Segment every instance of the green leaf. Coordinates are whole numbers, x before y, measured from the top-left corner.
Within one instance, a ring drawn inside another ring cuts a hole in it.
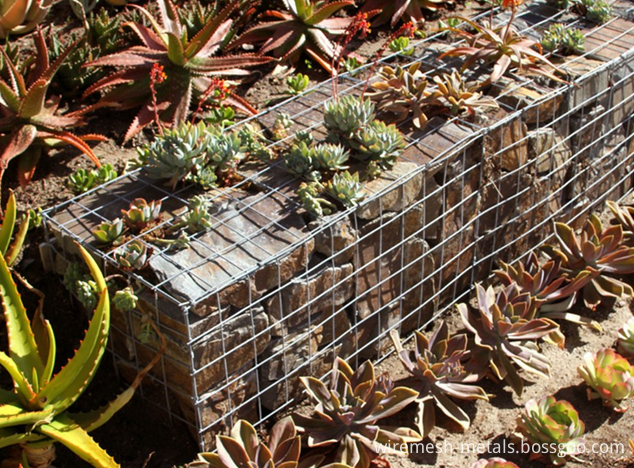
[[[69,417],[75,421],[79,426],[87,432],[90,432],[100,427],[107,422],[122,408],[131,400],[135,392],[135,387],[129,387],[116,398],[105,406],[93,411],[85,413],[72,413],[68,412]]]
[[[14,194],[11,190],[5,210],[4,217],[0,231],[0,254],[5,255],[9,247],[12,235],[14,230],[16,218],[16,203]],[[7,261],[8,265],[12,262]]]
[[[170,61],[174,64],[182,67],[186,64],[186,60],[184,52],[183,45],[180,38],[171,33],[166,34],[168,43],[167,46],[168,57]]]
[[[21,373],[32,386],[33,382],[27,379],[34,374],[41,375],[44,367],[39,355],[38,348],[23,304],[15,283],[6,263],[4,256],[0,255],[0,298],[3,304],[9,341],[9,350],[11,358]],[[38,388],[33,388],[37,392]]]
[[[16,260],[21,250],[29,228],[30,218],[30,213],[27,211],[26,215],[22,221],[18,230],[13,243],[9,247],[8,251],[5,251],[5,258],[9,267],[12,267]],[[2,236],[2,232],[0,230],[0,237]],[[2,227],[4,229],[4,222]],[[6,220],[6,213],[5,218]]]
[[[19,109],[21,104],[20,100],[11,87],[5,83],[1,78],[0,80],[0,95],[4,100],[7,106],[12,112],[17,113]]]
[[[34,425],[47,420],[53,413],[53,408],[48,408],[41,411],[28,411],[19,403],[15,405],[8,404],[0,406],[0,428],[16,426],[30,425]]]
[[[16,387],[21,396],[27,401],[32,399],[35,395],[29,382],[17,366],[16,363],[3,352],[0,352],[0,366],[4,367],[11,376]]]
[[[11,428],[5,428],[7,429],[0,428],[0,448],[8,447],[14,445],[21,444],[29,442],[39,442],[44,440],[47,438],[39,434],[33,433],[20,432],[15,429]]]
[[[55,405],[57,413],[63,411],[76,401],[91,381],[104,353],[107,341],[110,324],[110,307],[108,293],[103,275],[91,255],[82,247],[78,245],[79,250],[88,266],[93,278],[97,285],[97,289],[101,291],[100,299],[83,341],[73,357],[51,381],[40,391],[39,398],[46,402]]]
[[[119,466],[112,457],[107,454],[88,434],[71,419],[67,416],[63,415],[59,415],[54,421],[42,425],[37,428],[38,431],[63,444],[81,458],[97,468],[118,468]]]

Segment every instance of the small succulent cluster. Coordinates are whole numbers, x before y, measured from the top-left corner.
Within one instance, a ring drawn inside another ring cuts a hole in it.
[[[302,93],[308,87],[310,80],[308,76],[301,73],[291,76],[287,77],[286,83],[288,87],[286,93],[294,96]]]
[[[119,247],[114,252],[114,259],[120,268],[125,271],[143,270],[147,265],[150,257],[152,255],[153,249],[149,247],[142,241],[138,239],[133,239]]]
[[[123,223],[134,233],[139,233],[147,228],[160,220],[161,201],[159,200],[152,201],[148,203],[144,198],[137,198],[131,202],[128,210],[121,209]]]
[[[473,116],[478,108],[499,108],[498,104],[491,98],[485,96],[476,90],[474,86],[468,86],[461,74],[454,70],[451,74],[443,74],[439,76],[434,76],[431,83],[420,69],[421,62],[416,62],[406,68],[398,66],[394,68],[387,66],[382,67],[378,75],[378,79],[371,83],[373,91],[367,95],[376,103],[378,109],[384,113],[386,117],[397,122],[402,122],[411,117],[413,126],[420,129],[424,128],[428,120],[429,116],[441,114],[459,115],[466,112]]]
[[[186,122],[172,129],[167,129],[150,144],[137,149],[139,156],[138,165],[144,167],[148,177],[155,179],[168,179],[168,184],[173,187],[181,181],[190,181],[196,183],[205,189],[215,187],[218,180],[229,183],[235,172],[237,166],[246,156],[240,135],[235,132],[222,132],[218,127],[205,125],[202,121],[197,124]]]
[[[541,41],[542,48],[550,52],[559,52],[565,55],[579,54],[583,54],[585,50],[584,46],[585,40],[585,36],[581,30],[574,28],[570,28],[561,23],[555,23],[550,26],[549,29],[544,31]]]
[[[574,407],[568,401],[558,400],[552,395],[538,399],[531,399],[525,405],[518,418],[517,424],[518,436],[528,441],[531,445],[536,444],[544,447],[531,455],[531,459],[538,459],[543,458],[555,465],[565,465],[567,457],[573,457],[583,451],[585,427]]]
[[[116,220],[102,222],[94,232],[93,230],[93,236],[98,243],[105,245],[118,245],[121,241],[124,235],[125,227],[123,220],[119,218],[115,219]]]
[[[97,169],[88,170],[83,168],[78,169],[68,176],[67,186],[76,194],[81,194],[95,187],[106,183],[113,180],[117,177],[117,173],[114,169],[111,164],[105,164]]]
[[[617,412],[624,412],[629,408],[623,403],[634,396],[634,368],[625,358],[611,349],[607,348],[599,351],[594,355],[590,353],[584,354],[583,363],[578,369],[579,373],[588,385],[588,399],[602,399],[604,405],[611,408]]]

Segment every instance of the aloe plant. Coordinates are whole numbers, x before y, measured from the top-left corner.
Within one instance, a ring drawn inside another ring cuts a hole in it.
[[[125,405],[133,395],[137,382],[109,404],[93,412],[75,414],[70,411],[71,407],[88,386],[96,372],[106,347],[110,323],[110,309],[106,283],[97,265],[89,253],[79,246],[80,253],[88,266],[99,291],[99,301],[85,336],[75,354],[57,374],[53,374],[56,357],[55,336],[49,323],[38,309],[30,322],[4,257],[0,258],[0,288],[9,340],[9,353],[0,352],[0,365],[6,369],[14,383],[12,390],[0,390],[0,448],[16,444],[22,447],[24,460],[30,460],[32,456],[45,454],[51,462],[54,455],[53,442],[60,442],[95,467],[111,468],[120,466],[87,434],[109,420],[115,412]]]
[[[587,307],[593,309],[601,302],[601,297],[609,297],[618,298],[634,296],[634,290],[629,284],[608,275],[616,274],[618,275],[634,273],[634,248],[625,245],[622,225],[611,226],[605,229],[597,216],[592,213],[588,218],[578,238],[571,227],[564,223],[555,222],[555,235],[560,245],[559,249],[553,246],[546,246],[544,250],[552,258],[560,258],[564,269],[570,272],[574,277],[584,270],[592,272],[592,279],[583,287],[583,298]]]
[[[123,110],[141,107],[123,139],[128,140],[152,122],[157,114],[162,122],[178,124],[187,120],[192,100],[210,97],[204,93],[214,85],[214,76],[245,76],[250,73],[245,69],[267,63],[271,58],[253,54],[215,56],[222,48],[224,38],[232,28],[233,20],[228,18],[238,5],[239,0],[232,1],[190,39],[174,5],[171,0],[157,0],[160,17],[160,22],[145,8],[133,5],[146,19],[151,27],[135,22],[126,23],[142,41],[143,45],[131,47],[123,51],[101,57],[87,65],[92,66],[117,66],[117,71],[97,82],[86,91],[85,95],[105,91],[96,107],[108,106]],[[255,110],[245,101],[229,92],[224,101],[248,114],[255,114]],[[152,68],[157,64],[164,68],[164,80],[154,84],[151,79]]]
[[[543,458],[547,454],[550,462],[555,465],[564,465],[567,457],[573,457],[582,451],[581,447],[585,444],[584,438],[585,426],[574,407],[569,402],[562,400],[557,401],[554,395],[537,399],[529,400],[519,415],[517,425],[520,436],[526,439],[532,444],[544,445],[544,449],[537,453],[531,454],[531,459]],[[552,447],[557,447],[556,451],[552,451]]]
[[[517,395],[522,395],[524,385],[516,367],[545,378],[549,375],[549,364],[546,358],[540,353],[534,341],[559,331],[559,327],[549,319],[535,317],[535,310],[528,293],[519,294],[515,286],[499,292],[497,298],[491,285],[486,290],[480,284],[476,284],[477,308],[475,312],[463,303],[457,305],[464,325],[475,337],[475,347],[473,351],[478,364],[488,365],[495,376],[506,381]]]
[[[10,191],[1,226],[0,227],[0,255],[2,255],[8,267],[11,268],[15,263],[25,241],[31,220],[31,215],[28,210],[26,214],[22,219],[21,223],[16,233],[15,230],[15,225],[17,217],[17,210],[16,201],[14,193]],[[13,237],[13,242],[10,241]]]
[[[589,400],[601,398],[604,404],[617,412],[624,412],[629,408],[623,404],[628,399],[634,397],[634,369],[626,359],[611,349],[599,350],[594,356],[591,352],[584,355],[583,362],[578,368],[579,373],[589,386],[588,395]]]
[[[47,97],[49,87],[55,74],[74,46],[69,46],[53,63],[49,62],[49,56],[42,32],[38,31],[33,37],[36,52],[32,60],[24,60],[19,68],[7,54],[6,47],[0,48],[5,64],[5,69],[8,79],[0,79],[0,111],[2,115],[0,122],[0,134],[3,138],[0,147],[0,181],[9,162],[15,158],[19,158],[18,179],[21,185],[26,185],[31,179],[36,166],[46,147],[62,143],[73,145],[89,157],[96,166],[101,166],[100,162],[86,142],[92,140],[104,141],[105,137],[101,135],[87,135],[80,137],[68,131],[85,123],[82,111],[63,114],[59,113],[60,98],[53,96]]]
[[[469,372],[464,366],[470,354],[467,348],[467,336],[463,334],[450,337],[447,325],[444,320],[429,340],[420,332],[415,332],[415,349],[410,351],[404,349],[396,332],[391,332],[391,337],[401,363],[410,377],[406,382],[407,386],[418,392],[418,413],[416,422],[419,433],[423,438],[427,437],[436,424],[435,408],[439,409],[466,430],[470,424],[470,417],[451,399],[470,400],[480,399],[488,401],[488,396],[483,389],[473,384],[482,378],[481,374]]]
[[[294,419],[299,431],[308,435],[307,443],[309,447],[318,447],[324,451],[336,448],[335,461],[359,468],[369,468],[371,462],[377,455],[377,444],[383,444],[388,451],[391,447],[396,454],[407,455],[402,450],[408,442],[416,442],[421,440],[420,435],[408,428],[396,428],[382,427],[377,423],[383,418],[394,415],[418,397],[417,391],[403,387],[394,388],[386,373],[376,377],[374,368],[370,361],[365,362],[355,372],[343,359],[337,358],[333,367],[328,387],[317,379],[312,377],[301,377],[300,379],[312,400],[317,403],[311,416],[293,414]]]

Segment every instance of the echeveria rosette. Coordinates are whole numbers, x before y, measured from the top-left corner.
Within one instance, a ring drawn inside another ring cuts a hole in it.
[[[621,225],[610,226],[604,230],[600,220],[596,215],[591,214],[585,224],[578,238],[571,227],[563,223],[555,223],[555,234],[561,247],[546,246],[545,251],[552,258],[559,257],[562,261],[562,266],[574,275],[583,270],[587,270],[593,273],[593,278],[583,288],[584,303],[587,307],[593,309],[601,302],[601,297],[624,298],[634,296],[634,290],[629,284],[607,275],[620,275],[634,273],[634,248],[624,245],[624,233]]]
[[[588,400],[601,398],[605,406],[611,407],[615,412],[624,412],[629,408],[623,404],[628,399],[634,396],[634,369],[626,359],[611,349],[602,349],[595,354],[589,353],[584,354],[583,363],[578,369],[579,373],[589,386],[588,393]]]
[[[620,354],[625,357],[631,361],[634,360],[634,316],[619,330],[618,334],[617,349]]]
[[[148,227],[152,223],[159,219],[162,200],[155,200],[148,203],[144,198],[136,198],[131,202],[128,210],[121,210],[123,217],[123,221],[125,225],[135,232],[139,232]]]
[[[407,386],[419,392],[418,401],[417,427],[422,437],[426,438],[435,426],[435,407],[439,409],[466,430],[470,424],[470,417],[451,399],[472,400],[480,399],[488,401],[488,396],[483,389],[473,384],[482,378],[482,374],[468,372],[463,364],[469,357],[466,334],[462,334],[450,337],[446,323],[443,321],[429,341],[420,331],[415,333],[416,342],[414,350],[404,350],[396,332],[391,337],[402,364],[411,377],[406,380]]]
[[[475,364],[488,365],[496,377],[506,381],[517,395],[522,395],[524,384],[515,366],[544,378],[548,378],[550,366],[547,359],[539,352],[535,341],[559,331],[558,325],[546,318],[534,318],[534,310],[526,300],[527,295],[523,295],[515,301],[509,301],[505,291],[501,291],[497,298],[492,287],[485,289],[480,284],[476,284],[478,307],[476,311],[472,310],[464,303],[457,305],[465,326],[474,336],[475,343],[474,356]]]
[[[379,444],[384,446],[386,453],[408,455],[401,451],[402,444],[421,441],[421,436],[415,431],[406,427],[395,428],[377,425],[379,420],[394,415],[418,398],[418,392],[404,387],[394,387],[386,374],[377,377],[370,361],[364,363],[354,372],[344,360],[337,358],[333,367],[329,387],[314,377],[300,377],[310,397],[317,403],[311,416],[293,415],[299,431],[307,434],[308,446],[336,450],[333,461],[347,464],[359,468],[368,468],[372,460],[379,455],[376,451]]]
[[[518,417],[517,426],[520,437],[526,439],[532,444],[540,444],[550,447],[555,443],[559,449],[554,453],[549,448],[537,453],[532,453],[530,459],[538,459],[548,454],[550,462],[555,465],[562,465],[566,463],[566,457],[571,456],[573,457],[580,452],[580,447],[586,443],[583,437],[585,426],[574,407],[569,402],[562,400],[557,401],[554,395],[537,399],[532,399],[528,401]]]
[[[472,465],[471,468],[520,468],[514,463],[498,457],[488,459],[483,459],[479,460]]]

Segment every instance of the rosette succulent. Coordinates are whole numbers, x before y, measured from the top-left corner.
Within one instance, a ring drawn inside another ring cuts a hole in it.
[[[629,284],[608,275],[618,275],[634,273],[634,248],[626,246],[624,242],[623,229],[621,225],[610,226],[605,230],[597,215],[591,214],[585,224],[578,238],[571,227],[563,223],[555,222],[555,234],[560,244],[560,249],[550,246],[546,246],[544,251],[552,258],[560,258],[564,269],[569,271],[574,277],[584,270],[592,272],[592,278],[583,288],[584,301],[587,307],[594,309],[601,301],[601,297],[621,298],[634,296],[634,290]]]
[[[394,388],[387,374],[376,376],[374,368],[370,361],[365,362],[354,372],[343,359],[337,358],[333,367],[329,386],[312,377],[300,377],[311,399],[317,403],[311,416],[292,415],[299,430],[307,434],[309,447],[319,447],[324,450],[335,449],[334,460],[358,468],[369,468],[372,460],[378,455],[376,451],[378,444],[383,444],[387,450],[392,448],[395,454],[407,455],[399,450],[409,442],[421,441],[420,435],[408,428],[397,428],[383,427],[377,424],[381,419],[394,415],[416,399],[418,395],[416,391],[403,387]]]
[[[312,163],[317,170],[330,171],[334,172],[344,170],[349,167],[344,164],[348,161],[350,154],[342,145],[338,144],[321,143],[314,146],[311,150],[311,156]]]
[[[631,360],[634,360],[634,316],[619,330],[618,335],[617,348],[619,353],[623,356]]]
[[[121,210],[123,217],[123,221],[128,228],[137,233],[147,228],[151,224],[160,219],[161,200],[155,200],[148,203],[144,198],[136,198],[131,202],[128,210]]]
[[[628,399],[634,396],[634,369],[626,359],[611,349],[602,349],[595,354],[589,353],[584,354],[583,364],[578,367],[578,372],[589,386],[588,395],[589,400],[601,398],[605,406],[611,407],[615,412],[624,412],[629,408],[623,404]]]
[[[127,285],[124,289],[116,291],[112,299],[112,303],[116,309],[123,312],[128,311],[134,310],[137,306],[138,300],[140,299],[136,295],[131,287]]]
[[[415,350],[404,350],[396,332],[392,332],[391,337],[401,363],[410,376],[406,382],[407,386],[419,392],[418,402],[417,428],[423,438],[427,437],[435,425],[435,407],[439,409],[466,430],[470,424],[470,417],[451,399],[472,400],[480,399],[488,401],[488,396],[483,389],[473,384],[482,378],[482,374],[468,372],[463,365],[469,358],[466,334],[461,334],[450,337],[447,325],[444,320],[429,341],[421,332],[415,332]]]
[[[327,101],[324,105],[324,113],[323,111],[324,124],[329,133],[345,141],[349,139],[359,130],[367,126],[375,117],[375,106],[369,99],[361,99],[351,95],[345,95],[339,99]]]
[[[353,157],[364,162],[373,162],[383,170],[388,170],[393,167],[406,145],[402,133],[398,130],[394,124],[386,125],[383,121],[376,120],[371,122],[366,126],[360,129],[349,143],[354,150]]]
[[[305,210],[314,216],[319,217],[330,214],[336,210],[336,206],[326,199],[321,196],[324,191],[324,186],[320,183],[316,181],[310,182],[302,182],[298,188],[297,193]]]
[[[496,296],[491,285],[486,290],[480,284],[476,284],[477,310],[473,310],[463,303],[457,305],[465,327],[475,335],[475,348],[473,352],[477,363],[488,365],[495,376],[506,381],[517,395],[522,395],[524,385],[516,367],[547,379],[550,367],[547,360],[539,351],[535,341],[559,331],[559,327],[547,318],[535,318],[535,309],[528,293],[519,294],[516,286],[507,287]]]
[[[347,170],[333,175],[332,179],[327,182],[325,186],[326,192],[341,203],[347,208],[357,205],[361,199],[365,196],[362,185],[359,181],[359,173],[350,174]]]
[[[105,245],[116,244],[121,240],[125,230],[125,226],[123,220],[119,218],[112,221],[103,221],[93,233],[93,237],[100,243]]]
[[[114,257],[117,263],[123,270],[130,271],[143,269],[147,264],[152,253],[152,248],[148,248],[144,243],[139,240],[132,240],[117,249],[114,253]]]
[[[540,453],[531,453],[531,459],[542,458],[547,454],[552,464],[557,465],[564,465],[567,457],[580,453],[580,448],[586,443],[583,437],[585,426],[574,407],[569,402],[562,400],[557,401],[554,395],[537,399],[532,399],[528,401],[518,417],[517,427],[521,438],[525,438],[532,444],[538,444],[546,446]],[[553,446],[557,447],[556,451],[551,450]]]

